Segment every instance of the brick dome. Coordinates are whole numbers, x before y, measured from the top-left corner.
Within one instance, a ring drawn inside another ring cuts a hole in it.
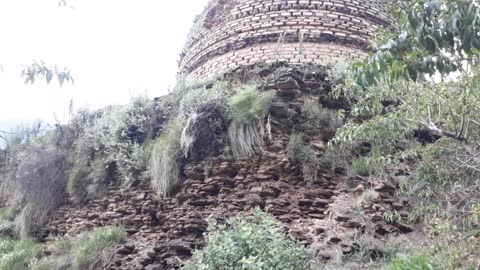
[[[338,62],[348,57],[355,58],[362,58],[366,53],[368,44],[377,28],[388,24],[389,18],[385,5],[386,0],[217,0],[211,2],[202,14],[198,16],[189,36],[180,60],[180,73],[193,75],[198,78],[206,78],[242,65],[248,65],[260,62],[284,61],[295,64],[308,63],[323,63],[327,58]]]

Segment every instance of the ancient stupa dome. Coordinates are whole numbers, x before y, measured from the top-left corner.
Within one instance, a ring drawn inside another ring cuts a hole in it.
[[[386,0],[215,0],[210,3],[205,10],[197,19],[190,33],[185,47],[181,55],[180,64],[180,73],[193,75],[198,78],[206,78],[239,66],[263,62],[285,61],[291,63],[325,63],[325,60],[341,61],[347,58],[360,58],[366,54],[367,47],[377,28],[388,24],[388,13],[385,7]]]

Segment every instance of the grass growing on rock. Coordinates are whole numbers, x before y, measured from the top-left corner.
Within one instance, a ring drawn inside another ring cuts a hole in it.
[[[352,162],[352,167],[355,173],[359,174],[358,175],[366,177],[371,175],[373,172],[373,171],[370,164],[368,159],[364,157],[357,159]]]
[[[73,270],[90,269],[95,265],[106,260],[109,255],[111,255],[111,251],[114,246],[124,241],[126,237],[126,232],[124,226],[114,226],[112,227],[107,227],[94,230],[94,231],[82,233],[72,238],[66,237],[57,240],[53,245],[53,254],[40,260],[37,260],[32,263],[31,270]]]
[[[292,134],[288,146],[288,152],[289,158],[293,161],[298,162],[302,167],[302,172],[305,182],[309,184],[313,184],[316,180],[318,171],[320,166],[319,161],[315,152],[310,146],[303,141],[303,134]]]
[[[247,85],[239,92],[236,95],[232,96],[229,103],[230,113],[232,117],[232,122],[229,127],[228,134],[233,154],[238,158],[242,158],[250,156],[255,152],[255,148],[262,146],[265,133],[265,126],[264,121],[268,111],[276,95],[275,91],[261,92],[257,91],[255,85]]]
[[[125,239],[126,235],[125,229],[121,226],[114,227],[110,227],[98,229],[90,233],[78,235],[74,240],[72,248],[73,262],[73,269],[84,269],[91,265],[108,254],[107,250]]]
[[[178,118],[172,121],[171,121],[164,133],[157,139],[153,146],[150,159],[150,172],[152,179],[152,186],[159,196],[165,198],[170,194],[176,184],[178,184],[180,180],[180,163],[182,156],[181,142],[180,140],[184,127],[184,122],[182,118]]]

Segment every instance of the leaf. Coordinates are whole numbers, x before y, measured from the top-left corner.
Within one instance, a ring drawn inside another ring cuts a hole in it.
[[[60,86],[61,87],[62,87],[65,81],[65,76],[63,72],[59,73],[57,75]]]
[[[53,71],[49,70],[48,69],[45,76],[47,83],[48,84],[49,84],[53,78]]]

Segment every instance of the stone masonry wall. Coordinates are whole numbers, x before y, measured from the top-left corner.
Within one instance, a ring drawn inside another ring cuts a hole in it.
[[[211,3],[197,21],[190,34],[180,60],[180,73],[192,73],[195,77],[206,78],[218,73],[226,71],[241,65],[262,62],[285,61],[291,63],[319,62],[321,58],[331,58],[336,61],[346,59],[345,54],[351,54],[352,58],[362,57],[365,53],[369,42],[372,38],[377,28],[389,24],[389,17],[385,7],[385,0],[218,0]]]

